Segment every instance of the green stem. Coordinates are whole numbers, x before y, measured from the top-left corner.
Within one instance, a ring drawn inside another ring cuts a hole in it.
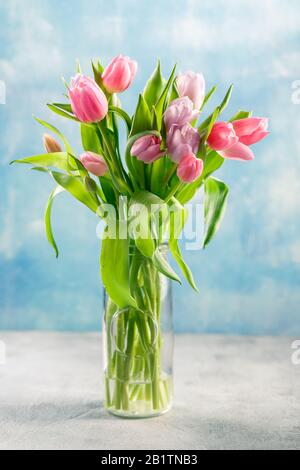
[[[144,403],[145,408],[153,411],[158,410],[167,406],[169,398],[168,384],[166,384],[161,374],[161,341],[160,326],[161,290],[160,275],[150,259],[143,257],[135,248],[130,258],[130,284],[131,292],[138,305],[138,309],[131,308],[117,319],[115,343],[117,350],[113,351],[112,344],[108,348],[108,357],[110,373],[114,379],[114,394],[110,393],[107,389],[106,400],[107,404],[113,409],[126,412],[134,410],[138,402]],[[155,321],[157,329],[152,327]],[[106,387],[109,388],[109,380]],[[111,331],[108,330],[108,337]]]
[[[109,138],[106,133],[106,129],[102,123],[103,122],[99,122],[97,126],[105,146],[108,155],[107,162],[110,172],[112,178],[116,186],[121,193],[125,192],[132,196],[133,192],[130,186],[130,182],[127,173],[125,177],[125,171],[122,164],[121,159],[119,159],[114,149],[113,148]],[[116,174],[113,172],[116,171]]]
[[[169,182],[176,170],[177,168],[177,166],[174,162],[171,167],[167,173],[165,177],[163,182],[163,186],[164,186],[168,187],[167,186]]]
[[[172,197],[176,194],[176,192],[181,190],[184,185],[185,184],[180,181],[178,181],[173,187],[170,191],[168,195],[166,196],[165,201],[167,203],[169,202]]]

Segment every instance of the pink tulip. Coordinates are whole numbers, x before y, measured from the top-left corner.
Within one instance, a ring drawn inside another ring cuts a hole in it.
[[[251,117],[249,118],[242,119],[232,122],[236,134],[238,137],[240,142],[244,144],[249,145],[253,144],[259,141],[269,134],[267,130],[268,126],[268,118]]]
[[[181,181],[187,183],[191,183],[197,179],[202,173],[203,169],[203,160],[199,159],[191,152],[185,155],[180,162],[177,169],[177,175]]]
[[[200,136],[197,130],[192,127],[188,122],[183,127],[179,127],[176,125],[172,125],[167,134],[167,141],[168,151],[173,161],[179,163],[179,162],[184,154],[190,151],[195,154],[197,153],[199,146],[200,140]]]
[[[205,95],[205,82],[204,78],[202,74],[196,73],[190,71],[178,76],[176,82],[180,97],[188,96],[193,103],[195,108],[199,110],[203,102]]]
[[[218,122],[214,124],[212,129],[207,140],[208,145],[213,149],[217,151],[226,149],[231,147],[239,141],[238,136],[237,138],[233,125],[230,123],[222,122]]]
[[[88,151],[80,155],[80,160],[82,164],[88,171],[96,176],[102,176],[106,174],[108,170],[107,166],[102,156],[97,154],[93,152]]]
[[[136,140],[131,149],[131,156],[134,156],[145,163],[151,163],[161,157],[165,153],[160,151],[161,142],[161,138],[152,134],[148,134],[150,135],[145,135]]]
[[[221,122],[215,123],[207,140],[208,145],[222,156],[229,159],[244,160],[251,160],[255,157],[249,146],[264,138],[269,132],[266,130],[268,126],[268,122],[267,118],[259,118],[255,117],[237,120],[232,123]]]
[[[93,79],[80,74],[78,74],[72,79],[69,91],[69,96],[73,113],[82,122],[97,122],[102,120],[106,115],[108,111],[108,102],[103,92]]]
[[[231,147],[226,149],[222,151],[218,151],[219,154],[224,158],[230,159],[241,160],[245,161],[252,160],[254,159],[254,155],[251,149],[246,145],[242,143],[238,142]]]
[[[186,96],[184,97],[178,98],[172,101],[169,106],[166,110],[164,114],[164,120],[166,128],[168,131],[172,125],[176,125],[179,127],[181,127],[197,118],[199,114],[199,110],[194,110],[193,106],[193,102]]]
[[[52,136],[48,134],[44,134],[43,139],[45,149],[47,153],[63,152],[62,151],[62,149],[60,145]]]
[[[137,70],[137,62],[133,60],[126,56],[118,55],[120,56],[115,57],[105,69],[102,75],[103,84],[109,93],[118,93],[122,92],[128,88],[131,84],[136,74]]]

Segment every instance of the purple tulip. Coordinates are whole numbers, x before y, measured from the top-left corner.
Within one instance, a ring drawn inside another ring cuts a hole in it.
[[[165,153],[160,151],[161,142],[161,138],[152,134],[148,134],[150,135],[145,135],[137,139],[133,145],[131,149],[131,156],[134,156],[145,163],[151,163],[161,157]]]
[[[200,140],[200,136],[197,130],[187,123],[182,127],[178,127],[178,125],[172,125],[167,134],[167,141],[168,151],[172,160],[178,163],[181,159],[183,154],[190,150],[195,154],[197,153],[199,146]]]
[[[199,114],[199,110],[194,110],[193,102],[186,96],[184,97],[178,98],[172,101],[169,106],[166,110],[164,114],[164,120],[167,131],[174,125],[181,127],[197,118]]]
[[[176,82],[180,97],[188,96],[191,101],[193,102],[195,109],[199,110],[203,102],[205,95],[205,82],[204,78],[202,74],[196,73],[190,71],[178,76]]]

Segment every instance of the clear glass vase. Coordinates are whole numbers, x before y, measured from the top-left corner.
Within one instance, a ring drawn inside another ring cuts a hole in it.
[[[103,344],[104,350],[105,400],[105,408],[110,412],[121,417],[138,418],[156,416],[168,411],[172,407],[173,389],[172,364],[173,360],[173,332],[171,283],[168,278],[158,272],[151,260],[136,252],[130,255],[130,264],[131,276],[134,280],[131,290],[139,309],[131,308],[119,309],[104,291]],[[161,249],[166,256],[166,247],[162,245]]]

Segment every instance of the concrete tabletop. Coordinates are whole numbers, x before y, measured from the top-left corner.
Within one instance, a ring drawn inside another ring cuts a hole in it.
[[[293,338],[248,337],[181,335],[176,337],[175,352],[175,401],[173,410],[167,414],[157,418],[137,420],[125,420],[108,415],[102,405],[103,393],[101,359],[101,335],[92,333],[0,332],[0,343],[6,347],[6,363],[0,366],[0,449],[168,449],[291,449],[300,448],[300,365],[294,365],[291,360]]]

